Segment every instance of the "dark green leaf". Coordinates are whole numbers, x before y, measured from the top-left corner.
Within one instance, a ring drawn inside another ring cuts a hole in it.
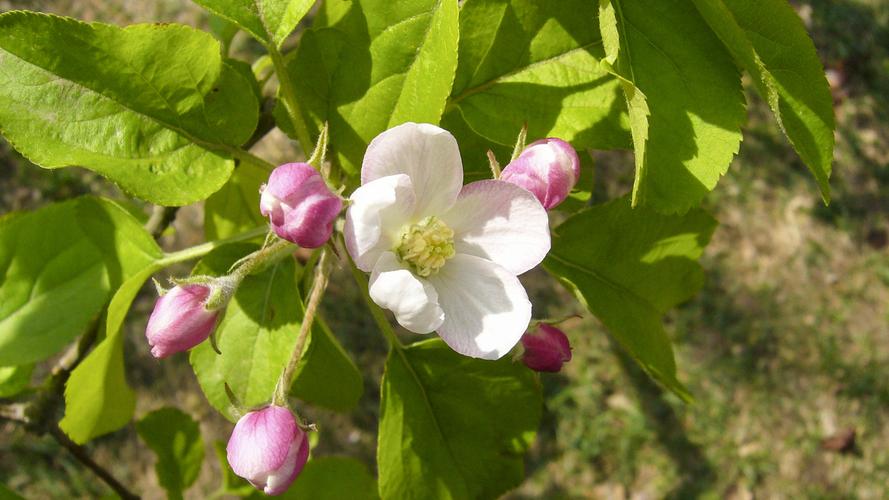
[[[631,85],[622,85],[631,111],[631,127],[636,155],[636,179],[633,191],[633,205],[640,203],[665,213],[684,212],[699,203],[726,171],[741,142],[740,128],[745,118],[744,102],[739,73],[732,63],[730,56],[692,5],[686,2],[665,2],[658,0],[601,0],[600,21],[605,51],[614,70]]]
[[[601,38],[596,28],[597,9],[594,3],[583,0],[549,0],[540,2],[529,0],[468,0],[461,6],[459,63],[446,114],[459,113],[473,130],[491,141],[512,146],[519,129],[527,122],[529,138],[559,137],[571,142],[575,147],[605,149],[626,148],[630,145],[625,108],[616,79],[598,67],[603,55]]]
[[[348,173],[356,174],[368,142],[382,131],[407,121],[439,123],[457,64],[458,10],[456,0],[412,0],[393,2],[386,0],[360,0],[350,3],[335,1],[326,2],[328,11],[336,11],[338,17],[323,16],[327,23],[325,27],[309,30],[303,35],[297,55],[287,65],[299,93],[300,103],[317,127],[325,121],[329,122],[331,147]]]
[[[363,381],[360,373],[349,356],[330,330],[323,318],[317,316],[301,363],[298,367],[290,393],[304,401],[338,411],[345,412],[354,409],[363,393]]]
[[[85,166],[111,179],[132,194],[160,204],[181,205],[204,199],[223,185],[233,169],[230,154],[252,134],[258,118],[258,104],[246,80],[222,60],[219,43],[208,34],[180,25],[140,24],[124,28],[35,13],[16,11],[0,15],[0,110],[0,128],[8,140],[30,160],[48,169],[73,165]]]
[[[541,418],[542,398],[539,384],[533,372],[507,358],[496,361],[479,360],[458,355],[437,338],[390,352],[383,379],[378,451],[380,494],[382,498],[416,499],[437,498],[496,498],[523,480],[523,455],[529,447]]]
[[[571,289],[593,314],[601,320],[620,344],[631,354],[648,373],[687,401],[690,395],[676,377],[676,369],[671,343],[661,323],[663,313],[689,298],[702,287],[704,275],[697,261],[717,224],[713,218],[701,210],[693,210],[682,216],[666,216],[645,208],[630,208],[629,201],[624,198],[590,208],[571,217],[556,228],[550,253],[544,262],[545,267]]]
[[[168,407],[156,410],[143,417],[136,425],[137,432],[142,439],[154,452],[157,458],[155,469],[160,484],[168,493],[169,497],[181,498],[181,493],[194,483],[199,473],[204,457],[204,446],[200,431],[199,424],[188,415],[177,409]]]
[[[754,2],[731,0],[693,0],[699,12],[733,55],[738,65],[751,75],[758,91],[770,106],[782,130],[817,180],[825,202],[829,201],[829,179],[833,154],[835,125],[832,96],[819,58],[801,20],[789,3],[784,1]]]
[[[255,37],[259,41],[279,47],[295,28],[299,22],[314,4],[314,0],[196,0],[194,1],[214,13],[236,24]]]

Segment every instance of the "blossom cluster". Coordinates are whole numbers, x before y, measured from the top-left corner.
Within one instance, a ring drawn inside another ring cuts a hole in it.
[[[540,264],[550,249],[549,210],[565,200],[581,175],[577,152],[566,142],[551,137],[530,144],[506,166],[499,178],[463,184],[463,165],[457,142],[449,132],[431,124],[406,123],[383,132],[369,143],[361,168],[361,184],[349,197],[342,234],[348,255],[359,270],[369,273],[368,294],[375,304],[392,312],[397,322],[412,333],[425,334],[435,332],[457,353],[483,359],[500,359],[522,341],[522,360],[531,370],[556,372],[571,356],[567,336],[552,325],[542,324],[527,334],[533,308],[519,276]],[[271,496],[285,491],[306,463],[309,454],[308,437],[291,410],[278,402],[246,413],[236,424],[228,445],[228,460],[234,472]],[[315,167],[308,163],[288,163],[275,168],[261,189],[260,210],[276,237],[306,248],[318,248],[329,242],[344,204]],[[230,275],[220,278],[198,276],[182,280],[158,299],[145,331],[153,356],[161,358],[190,349],[211,336],[221,313],[257,257],[248,256]]]

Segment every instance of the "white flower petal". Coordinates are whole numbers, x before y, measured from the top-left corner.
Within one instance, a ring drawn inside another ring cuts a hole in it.
[[[449,132],[434,125],[413,123],[409,122],[392,128],[382,133],[372,140],[366,151],[362,165],[362,185],[380,178],[396,174],[406,174],[411,178],[417,202],[414,214],[417,219],[430,215],[437,215],[447,210],[453,203],[460,191],[463,180],[463,166],[456,140]]]
[[[403,225],[409,221],[414,210],[415,200],[410,178],[403,174],[379,178],[356,189],[350,197],[351,203],[346,214],[344,233],[347,249],[358,267],[365,272],[370,272],[382,253],[392,249]]]
[[[518,342],[527,328],[531,318],[531,304],[519,279],[502,267],[490,261],[470,255],[456,255],[435,275],[428,278],[438,293],[439,303],[445,314],[445,321],[438,329],[439,336],[456,352],[473,357],[487,359],[498,359],[508,353]]]
[[[464,187],[453,207],[440,218],[455,232],[455,250],[457,254],[468,254],[484,258],[495,262],[514,275],[522,274],[540,263],[550,249],[550,235],[547,212],[534,195],[524,189],[504,181],[486,180],[470,183]]]
[[[436,330],[444,320],[444,314],[438,303],[438,294],[429,282],[416,276],[402,264],[392,252],[384,252],[374,267],[369,283],[369,294],[376,304],[393,312],[400,325],[415,333],[429,333]]]

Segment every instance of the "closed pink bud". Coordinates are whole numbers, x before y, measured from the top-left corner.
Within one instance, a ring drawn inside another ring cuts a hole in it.
[[[547,138],[533,143],[523,150],[517,158],[509,163],[503,171],[500,179],[517,185],[529,191],[536,196],[543,206],[548,210],[563,202],[579,179],[580,173],[579,159],[575,150],[567,142],[554,138]]]
[[[257,488],[269,495],[276,495],[285,492],[298,475],[308,459],[309,447],[307,435],[298,425],[291,411],[284,407],[272,405],[257,411],[250,412],[239,419],[227,444],[227,459],[232,469],[237,475],[246,479]]]
[[[271,174],[268,183],[262,187],[260,210],[262,215],[269,218],[273,229],[278,236],[305,248],[317,248],[327,242],[333,232],[333,223],[342,209],[342,200],[330,190],[317,170],[307,163],[289,163],[278,166]]]
[[[187,350],[206,340],[214,329],[219,311],[208,309],[206,304],[212,290],[209,286],[197,284],[175,286],[159,298],[149,319],[146,330],[146,337],[151,347],[151,354],[157,358],[164,358],[178,352]]]
[[[564,363],[571,360],[572,354],[569,342],[565,334],[559,329],[547,324],[540,324],[534,332],[525,333],[521,340],[524,350],[522,357],[524,364],[533,370],[544,372],[559,372]]]

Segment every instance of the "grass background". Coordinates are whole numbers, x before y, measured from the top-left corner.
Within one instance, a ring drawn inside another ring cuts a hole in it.
[[[588,314],[565,324],[575,355],[562,374],[543,377],[546,396],[545,420],[527,463],[528,479],[507,498],[889,498],[889,153],[889,4],[879,0],[815,0],[794,3],[812,33],[833,85],[838,123],[831,206],[822,206],[815,183],[782,136],[763,102],[748,91],[750,117],[740,153],[705,205],[721,222],[702,260],[709,280],[700,294],[668,315],[666,322],[676,344],[680,376],[698,400],[689,407],[654,387],[610,342],[601,324]],[[363,460],[373,471],[379,380],[386,350],[347,275],[334,277],[324,313],[365,374],[366,391],[359,408],[348,416],[308,409],[322,429],[315,455],[348,454]],[[131,314],[127,350],[130,381],[139,393],[137,417],[165,405],[177,406],[200,420],[208,455],[197,484],[187,493],[189,498],[205,498],[219,486],[220,470],[212,451],[212,441],[226,440],[231,427],[206,404],[183,355],[159,364],[149,356],[141,333],[154,299],[147,289]],[[49,438],[37,438],[6,422],[0,425],[0,481],[29,498],[95,498],[109,491]],[[0,212],[29,209],[90,191],[116,196],[115,188],[83,169],[43,170],[33,166],[0,140]],[[179,0],[144,2],[86,0],[0,1],[0,11],[23,8],[117,23],[164,21],[206,26],[208,17],[197,7]],[[163,497],[153,470],[153,458],[131,426],[87,445],[94,457],[148,499]],[[632,156],[626,153],[597,153],[596,199],[603,200],[626,193],[632,181]],[[523,277],[540,316],[557,316],[580,312],[572,298],[544,273],[535,271]],[[163,238],[168,249],[186,246],[200,241],[200,207],[181,210],[173,232]],[[296,154],[284,137],[275,132],[258,144],[259,154],[276,162]],[[854,442],[839,452],[824,442],[854,430]],[[240,34],[235,48],[247,54],[258,49]]]

